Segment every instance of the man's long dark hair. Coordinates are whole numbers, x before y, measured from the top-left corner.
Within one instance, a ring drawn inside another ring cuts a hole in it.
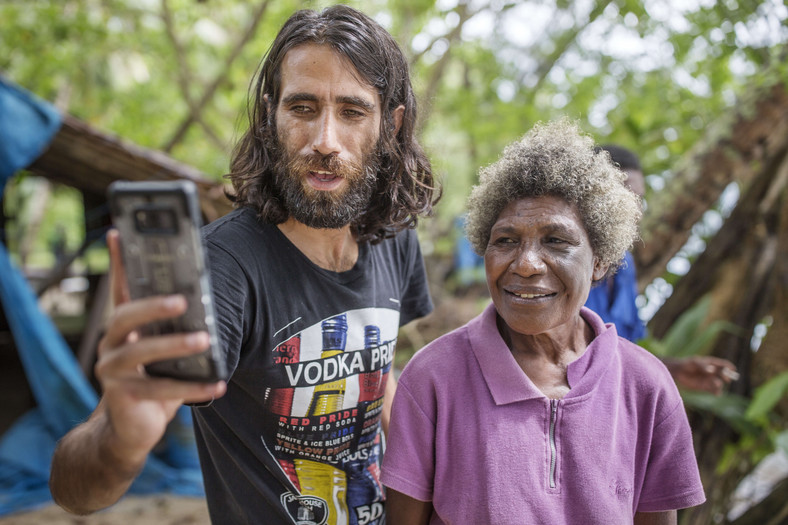
[[[281,93],[281,65],[287,52],[297,46],[308,44],[327,45],[353,64],[361,78],[379,93],[382,111],[379,146],[380,167],[370,203],[365,212],[352,223],[358,240],[377,242],[403,229],[416,226],[418,216],[429,216],[441,193],[436,186],[429,161],[414,136],[416,117],[416,103],[411,84],[406,60],[400,48],[388,32],[372,19],[356,10],[340,5],[319,12],[304,10],[294,13],[283,26],[264,59],[253,85],[252,105],[249,109],[250,127],[236,146],[228,175],[236,193],[229,197],[237,204],[254,207],[263,221],[274,224],[283,223],[289,216],[275,185],[272,167],[278,153],[271,146],[276,143],[274,115]],[[395,136],[393,112],[400,104],[405,108],[400,128]],[[264,98],[266,94],[270,103],[271,113]]]

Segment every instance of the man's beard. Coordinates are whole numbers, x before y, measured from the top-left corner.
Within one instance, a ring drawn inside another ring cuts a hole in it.
[[[367,210],[375,185],[380,164],[377,144],[369,151],[365,151],[360,164],[339,159],[335,155],[325,156],[318,154],[309,155],[291,154],[277,136],[274,151],[278,153],[273,167],[276,188],[290,217],[311,228],[338,229],[356,220]],[[347,185],[343,192],[314,190],[305,182],[309,171],[330,171],[336,176],[344,178]]]

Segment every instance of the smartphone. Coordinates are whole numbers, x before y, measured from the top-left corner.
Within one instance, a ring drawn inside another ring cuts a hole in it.
[[[182,316],[154,322],[140,328],[141,335],[146,336],[203,331],[209,334],[210,346],[205,352],[188,357],[169,359],[146,365],[146,372],[153,376],[166,377],[189,381],[212,382],[227,379],[226,364],[217,339],[212,294],[208,269],[200,234],[202,221],[196,184],[185,180],[171,181],[116,181],[108,188],[108,198],[113,224],[119,230],[121,251],[131,300],[158,295],[182,294],[187,300],[187,310]]]

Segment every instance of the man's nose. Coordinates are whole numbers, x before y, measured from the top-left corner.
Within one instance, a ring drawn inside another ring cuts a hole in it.
[[[340,148],[337,131],[338,133],[336,117],[330,112],[325,112],[316,123],[315,134],[312,146],[312,150],[324,156],[335,155],[340,153]]]

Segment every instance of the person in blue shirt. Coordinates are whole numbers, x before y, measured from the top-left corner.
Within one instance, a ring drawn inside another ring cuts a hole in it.
[[[631,253],[627,252],[622,265],[615,274],[591,289],[585,306],[596,312],[606,322],[615,323],[618,334],[633,342],[642,339],[646,335],[645,325],[639,317],[636,300],[638,294],[636,273],[634,260]],[[598,151],[607,151],[610,155],[611,159],[627,176],[626,186],[642,199],[645,193],[645,180],[638,157],[628,149],[615,145],[606,145],[598,148]]]
[[[628,252],[622,265],[616,273],[591,289],[585,306],[596,312],[604,321],[614,323],[619,335],[635,343],[646,336],[646,326],[640,318],[636,304],[638,293],[635,263],[632,254]],[[693,356],[686,358],[664,358],[664,362],[679,387],[691,390],[702,391],[719,394],[725,385],[738,377],[735,366],[727,360],[711,356]],[[612,160],[627,176],[626,185],[642,199],[645,194],[645,179],[638,156],[634,152],[617,145],[609,144],[598,147],[598,151],[606,151]]]

